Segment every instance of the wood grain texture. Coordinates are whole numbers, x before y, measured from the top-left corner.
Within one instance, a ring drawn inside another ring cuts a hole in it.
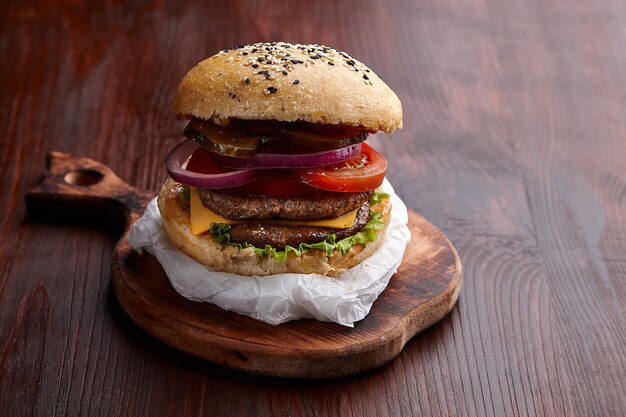
[[[45,2],[0,0],[0,148],[0,415],[193,415],[536,416],[551,415],[626,416],[626,395],[622,387],[626,374],[626,176],[623,159],[626,154],[626,7],[621,0],[436,1],[282,2],[211,1]],[[165,178],[161,157],[179,140],[183,125],[175,121],[170,104],[179,79],[200,59],[230,45],[275,39],[323,43],[346,50],[373,68],[398,94],[404,106],[404,128],[392,137],[380,135],[369,140],[391,160],[388,178],[408,205],[438,226],[456,246],[464,266],[464,289],[451,315],[410,341],[396,360],[376,370],[329,382],[295,382],[227,370],[181,354],[147,336],[128,320],[116,302],[110,286],[110,258],[121,229],[89,221],[41,221],[25,215],[24,196],[38,182],[46,152],[54,149],[103,161],[121,177],[141,189],[156,190]]]

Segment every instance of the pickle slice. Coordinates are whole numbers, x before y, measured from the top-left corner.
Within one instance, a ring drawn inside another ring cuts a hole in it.
[[[226,126],[221,126],[208,121],[193,118],[185,128],[184,135],[198,143],[210,152],[236,157],[252,157],[258,152],[283,153],[302,153],[299,147],[321,150],[334,150],[343,148],[365,141],[369,133],[362,129],[349,126],[315,124],[303,122],[281,122],[266,120],[233,120]]]
[[[206,122],[196,119],[192,119],[183,132],[184,136],[198,143],[210,152],[218,153],[226,156],[245,157],[253,156],[256,152],[260,141],[260,136],[249,136],[242,130],[232,126],[220,126],[210,122]]]
[[[313,131],[299,130],[281,129],[281,135],[286,138],[290,139],[293,143],[302,146],[324,150],[330,150],[339,149],[362,142],[367,139],[368,133],[366,132],[360,132],[354,135],[346,137],[328,136]]]
[[[249,121],[235,120],[230,124],[236,126],[252,136],[262,136],[264,142],[277,142],[283,139],[284,145],[279,146],[287,146],[294,145],[323,150],[330,150],[339,149],[362,142],[367,138],[369,132],[361,128],[357,127],[342,125],[331,125],[315,123],[299,122],[280,122],[268,120],[253,120]]]

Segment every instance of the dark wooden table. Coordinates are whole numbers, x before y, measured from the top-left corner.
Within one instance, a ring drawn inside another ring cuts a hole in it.
[[[626,10],[623,1],[414,1],[295,2],[71,1],[1,1],[0,16],[0,416],[262,415],[447,416],[616,416],[626,414]],[[162,162],[165,152],[180,140],[183,125],[173,117],[172,98],[179,80],[193,64],[225,47],[261,40],[322,43],[346,50],[373,67],[399,95],[404,105],[404,128],[392,137],[381,135],[370,140],[391,161],[388,177],[408,206],[438,225],[456,245],[464,265],[464,287],[458,304],[447,318],[411,340],[397,359],[377,370],[338,380],[308,381],[277,379],[228,370],[179,353],[142,332],[120,309],[110,285],[110,258],[120,231],[103,223],[35,218],[26,214],[23,197],[39,180],[48,150],[58,150],[103,161],[130,184],[155,191],[166,177]]]

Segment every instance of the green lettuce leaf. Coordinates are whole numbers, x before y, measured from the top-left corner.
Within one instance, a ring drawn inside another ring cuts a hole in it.
[[[186,186],[185,187],[181,187],[181,189],[178,196],[180,204],[182,205],[185,210],[190,211],[190,188]]]
[[[380,202],[384,199],[387,199],[391,196],[387,193],[386,193],[379,189],[376,189],[374,194],[370,199],[370,206],[374,206]]]

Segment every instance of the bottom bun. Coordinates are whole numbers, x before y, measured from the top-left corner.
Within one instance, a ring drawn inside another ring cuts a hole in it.
[[[324,251],[315,249],[309,250],[298,256],[290,252],[285,262],[280,263],[270,256],[257,256],[252,248],[240,249],[236,247],[215,242],[209,232],[193,235],[190,229],[190,214],[181,204],[179,195],[183,186],[168,178],[158,195],[158,205],[163,222],[164,228],[174,246],[182,252],[193,259],[218,271],[233,273],[246,276],[286,273],[311,273],[334,276],[358,264],[373,254],[384,240],[382,236],[387,228],[389,221],[391,206],[389,199],[384,199],[376,205],[372,209],[383,213],[384,229],[377,231],[378,239],[364,247],[358,244],[352,246],[347,255],[343,257],[337,250],[329,257]]]

